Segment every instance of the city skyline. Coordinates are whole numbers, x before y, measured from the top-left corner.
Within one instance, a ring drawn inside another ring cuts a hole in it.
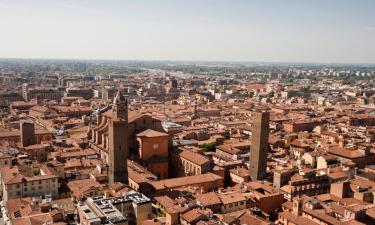
[[[0,1],[0,21],[3,31],[0,40],[0,58],[83,59],[134,60],[209,61],[268,62],[346,63],[375,64],[375,44],[372,40],[375,36],[375,18],[371,11],[375,4],[371,1],[278,1],[161,1],[157,3],[142,0],[137,2],[129,1],[47,1]]]

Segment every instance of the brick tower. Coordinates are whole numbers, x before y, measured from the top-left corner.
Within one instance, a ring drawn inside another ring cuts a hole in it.
[[[252,135],[250,155],[250,170],[249,172],[252,180],[262,180],[266,178],[267,159],[268,149],[269,124],[269,112],[261,111],[263,112],[254,112],[253,120]]]
[[[23,147],[27,147],[27,146],[36,144],[35,132],[35,128],[34,123],[25,121],[21,121],[20,124],[20,140]]]
[[[109,170],[108,172],[109,184],[112,184],[116,182],[128,183],[128,178],[127,161],[129,153],[128,126],[128,103],[126,98],[118,90],[118,92],[114,99],[112,109],[112,118],[109,123]]]

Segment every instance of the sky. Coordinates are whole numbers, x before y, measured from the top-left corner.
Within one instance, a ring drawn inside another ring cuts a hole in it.
[[[182,60],[276,62],[348,63],[368,63],[375,64],[375,0],[192,0],[0,0],[0,58],[108,59],[141,60]]]

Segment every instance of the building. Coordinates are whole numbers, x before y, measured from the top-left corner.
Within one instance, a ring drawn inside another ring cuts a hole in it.
[[[266,178],[267,161],[268,147],[269,125],[269,112],[263,112],[254,112],[252,132],[252,137],[250,155],[250,175],[253,180],[261,180]]]
[[[153,173],[157,175],[158,179],[166,179],[170,176],[168,175],[169,171],[168,148],[168,134],[153,130],[149,129],[137,134],[137,138],[139,145],[139,156],[143,166],[144,166],[148,169]]]
[[[47,159],[48,145],[40,144],[35,144],[33,145],[29,145],[25,147],[21,148],[19,148],[19,150],[26,153],[30,159],[32,159],[36,160],[40,162],[45,162]]]
[[[14,142],[12,143],[21,142],[22,144],[21,139],[21,133],[19,129],[9,129],[2,127],[0,127],[0,142]],[[37,144],[39,144],[43,141],[49,141],[53,139],[53,136],[51,132],[45,129],[36,129],[35,132],[35,139]]]
[[[57,200],[53,200],[49,197],[45,198],[37,197],[28,197],[24,198],[20,198],[7,200],[3,205],[3,215],[2,215],[4,219],[3,224],[11,225],[31,225],[54,224],[65,224],[64,219],[72,214],[72,209],[74,206],[74,204],[70,198],[61,199]]]
[[[76,118],[82,118],[82,116],[88,116],[90,115],[92,110],[91,107],[87,106],[80,105],[80,106],[73,107],[63,106],[58,106],[53,109],[55,109],[57,114],[61,117]]]
[[[199,188],[203,191],[210,191],[215,190],[219,188],[224,188],[224,178],[215,174],[211,173],[208,173],[200,175],[183,177],[162,180],[150,182],[153,190],[152,194],[159,194],[184,187]]]
[[[230,169],[229,171],[232,185],[233,184],[239,184],[250,181],[250,176],[248,170],[242,167],[237,167],[239,168]]]
[[[108,162],[109,144],[108,146],[109,141],[108,137],[109,133],[109,123],[112,119],[113,115],[113,108],[108,106],[98,111],[97,120],[97,125],[91,127],[88,131],[87,135],[89,142],[90,147],[100,152],[101,156],[104,160]],[[128,129],[127,136],[122,138],[127,138],[129,145],[129,152],[134,154],[139,149],[136,134],[144,131],[148,129],[159,131],[163,131],[162,125],[160,120],[156,119],[149,115],[139,113],[131,110],[128,114]]]
[[[14,158],[10,155],[6,153],[2,152],[0,152],[0,168],[7,167],[5,166],[10,166],[12,163],[12,158]]]
[[[23,99],[21,95],[19,93],[15,92],[3,92],[5,93],[0,93],[0,107],[7,107],[12,103],[18,101],[22,101]]]
[[[109,122],[109,126],[108,128],[109,132],[108,136],[109,142],[108,144],[109,148],[109,168],[108,175],[109,183],[112,184],[116,182],[128,183],[127,159],[129,154],[129,145],[127,137],[128,135],[128,103],[124,96],[119,92],[118,93],[113,101],[112,112],[113,118]]]
[[[312,132],[313,129],[317,126],[321,124],[321,122],[319,121],[289,121],[282,124],[285,131],[290,132],[294,132],[307,131]]]
[[[328,193],[330,189],[330,182],[326,174],[320,175],[315,172],[317,171],[301,171],[301,173],[293,175],[288,183],[280,188],[280,191],[288,201],[292,201],[296,197],[302,196],[303,195],[312,196],[320,194]]]
[[[328,154],[326,155],[322,155],[317,157],[317,169],[328,169],[332,168],[339,167],[341,166],[341,162],[338,159],[338,157]]]
[[[176,150],[171,153],[171,159],[170,157],[171,162],[175,169],[182,170],[183,174],[181,175],[198,175],[206,173],[211,171],[211,163],[208,157],[202,155],[198,153],[194,152],[190,150]]]
[[[35,168],[31,166],[27,167],[5,167],[1,168],[0,173],[1,186],[3,198],[3,200],[26,197],[43,196],[50,196],[53,198],[58,198],[58,176],[54,174],[51,168],[43,165],[39,168]]]
[[[152,211],[152,205],[151,200],[142,194],[134,191],[130,191],[123,196],[119,197],[110,198],[96,197],[89,198],[85,201],[78,205],[78,213],[81,225],[96,225],[103,224],[130,225],[141,225],[143,221],[151,219]]]
[[[37,98],[41,99],[54,100],[58,102],[60,101],[63,96],[63,92],[58,89],[54,88],[30,88],[25,82],[22,87],[22,95],[25,101],[29,101],[31,99]]]
[[[35,133],[35,128],[34,123],[25,121],[21,121],[20,124],[20,135],[21,143],[23,147],[27,147],[27,146],[36,144]]]
[[[278,219],[277,224],[290,225],[316,225],[323,224],[336,225],[355,224],[359,225],[370,224],[374,224],[374,219],[373,215],[374,209],[372,205],[352,198],[342,198],[332,195],[320,195],[313,197],[304,196],[294,199],[292,203],[287,203],[283,204],[284,211],[278,214]],[[332,202],[336,202],[333,205]]]
[[[81,97],[86,99],[90,99],[93,95],[93,91],[92,88],[75,87],[71,87],[66,89],[65,96],[70,97]]]
[[[95,196],[103,195],[104,191],[102,185],[94,179],[75,179],[77,180],[70,181],[67,185],[70,194],[69,195],[74,198],[79,200]]]
[[[173,78],[172,77],[169,81],[169,86],[172,88],[177,89],[178,87],[178,83],[177,79]]]

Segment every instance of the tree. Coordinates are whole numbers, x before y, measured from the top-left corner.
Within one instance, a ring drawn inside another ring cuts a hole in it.
[[[211,143],[206,143],[202,144],[202,146],[205,150],[206,151],[211,151],[215,150],[215,148],[217,144],[216,142],[209,142]]]

